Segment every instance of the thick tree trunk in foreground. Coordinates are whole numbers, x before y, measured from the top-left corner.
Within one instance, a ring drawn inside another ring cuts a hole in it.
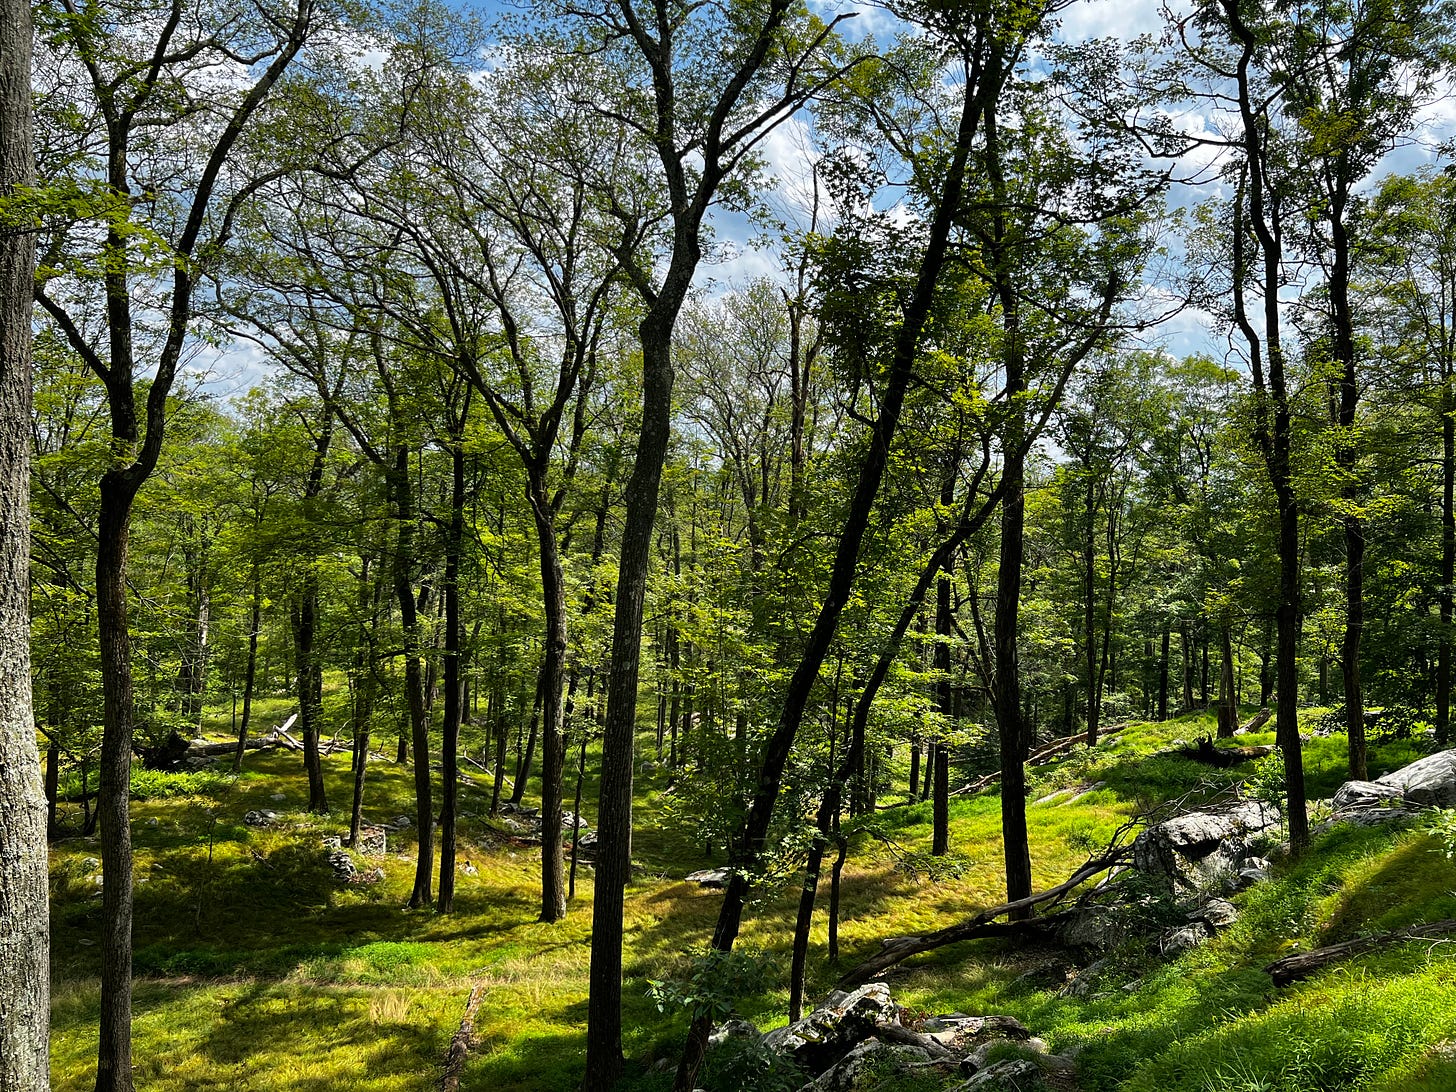
[[[563,776],[565,757],[563,690],[568,637],[565,580],[557,546],[555,526],[543,479],[532,482],[530,499],[537,530],[546,632],[540,680],[542,704],[541,729],[542,753],[542,855],[541,922],[555,922],[566,916],[565,868],[561,837]]]
[[[47,815],[33,720],[29,647],[29,461],[31,438],[31,331],[34,236],[0,226],[0,1092],[42,1092],[49,1087],[49,987]],[[13,187],[33,184],[31,74],[32,33],[29,4],[10,0],[0,10],[0,195],[8,197]]]

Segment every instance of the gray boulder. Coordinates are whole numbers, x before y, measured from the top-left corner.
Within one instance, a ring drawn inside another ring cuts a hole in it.
[[[1391,786],[1400,790],[1406,803],[1429,807],[1456,807],[1456,748],[1428,756],[1376,780],[1376,784]]]
[[[262,810],[251,810],[244,815],[243,820],[244,824],[256,827],[267,827],[273,825],[277,818],[277,814],[271,810],[264,809]]]
[[[729,868],[723,867],[696,871],[687,875],[684,881],[697,884],[704,888],[717,889],[725,888],[732,872]]]
[[[358,874],[358,870],[348,852],[342,849],[336,849],[328,854],[328,863],[334,874],[335,879],[341,882],[348,883]]]
[[[905,1071],[916,1065],[924,1065],[931,1061],[929,1053],[920,1047],[904,1044],[889,1044],[873,1038],[857,1044],[834,1065],[806,1087],[805,1092],[849,1092],[877,1086],[883,1082],[890,1071]]]
[[[974,1092],[981,1089],[1015,1089],[1028,1091],[1038,1086],[1041,1076],[1041,1068],[1034,1061],[1027,1059],[1007,1059],[993,1064],[977,1072],[969,1080],[955,1087],[954,1092]]]
[[[1202,923],[1214,932],[1219,932],[1236,923],[1239,918],[1238,910],[1232,903],[1220,898],[1213,898],[1189,915],[1191,923]]]
[[[1201,890],[1237,873],[1241,861],[1246,857],[1249,843],[1257,835],[1279,823],[1277,808],[1263,802],[1247,801],[1228,809],[1187,813],[1154,826],[1140,834],[1134,844],[1134,866],[1145,873],[1165,878],[1176,892]]]
[[[1393,803],[1399,804],[1404,798],[1404,792],[1390,785],[1375,781],[1347,781],[1337,790],[1331,802],[1336,812],[1358,807],[1378,807]]]
[[[1162,936],[1159,941],[1159,951],[1165,956],[1175,956],[1203,944],[1212,934],[1210,929],[1202,920],[1170,931]]]
[[[822,1005],[797,1022],[768,1032],[763,1039],[764,1046],[791,1058],[803,1069],[811,1073],[823,1073],[845,1056],[854,1045],[872,1036],[876,1027],[899,1024],[899,1011],[891,997],[889,987],[881,982],[872,982],[848,993],[838,991],[832,992]]]

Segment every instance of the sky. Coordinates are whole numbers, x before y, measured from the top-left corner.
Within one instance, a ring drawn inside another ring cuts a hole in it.
[[[756,228],[741,214],[717,210],[709,222],[724,259],[702,265],[696,281],[701,291],[714,294],[740,287],[757,277],[780,277],[779,257],[772,249],[759,247]],[[810,126],[803,116],[788,119],[769,135],[761,147],[767,176],[775,183],[771,200],[781,215],[807,225],[809,166],[813,156]],[[1124,39],[1159,34],[1163,27],[1162,0],[1076,0],[1060,15],[1058,37],[1069,44],[1111,35]],[[214,396],[226,398],[241,394],[267,376],[269,365],[257,347],[239,342],[231,346],[199,348],[192,362],[192,382]],[[1414,139],[1386,157],[1375,175],[1412,170],[1435,159],[1437,145],[1456,133],[1456,95],[1445,94],[1423,112]],[[1185,309],[1143,339],[1179,356],[1202,351],[1221,359],[1227,355],[1227,340],[1213,330],[1210,315]],[[884,8],[858,0],[808,0],[816,12],[826,20],[843,13],[855,16],[842,27],[852,39],[870,34],[887,41],[900,25]],[[1218,128],[1220,119],[1205,109],[1193,108],[1176,115],[1180,127],[1209,134]],[[1174,205],[1188,206],[1218,191],[1216,179],[1196,188],[1177,186],[1169,198]],[[488,0],[483,12],[500,9],[495,0]],[[1187,174],[1194,163],[1180,164],[1180,173]]]

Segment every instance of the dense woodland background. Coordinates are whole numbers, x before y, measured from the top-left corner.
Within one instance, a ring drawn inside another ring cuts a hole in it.
[[[434,5],[44,2],[34,5],[35,179],[4,206],[36,242],[29,653],[51,837],[101,836],[100,1089],[131,1088],[132,855],[127,796],[139,767],[170,768],[199,734],[243,749],[293,713],[308,810],[366,825],[379,762],[412,770],[417,854],[409,906],[453,910],[460,773],[488,787],[490,817],[524,802],[543,808],[539,919],[565,918],[580,866],[573,816],[592,812],[595,905],[586,1087],[608,1087],[622,1072],[622,898],[631,881],[633,776],[670,779],[654,821],[734,868],[711,942],[731,950],[753,892],[807,876],[789,1009],[800,1011],[815,883],[849,826],[892,804],[930,800],[930,858],[951,856],[951,794],[998,772],[1007,899],[1065,878],[1032,873],[1023,762],[1040,743],[1117,724],[1214,710],[1221,738],[1262,706],[1274,710],[1293,853],[1309,842],[1297,707],[1318,706],[1348,741],[1348,777],[1367,777],[1366,729],[1450,745],[1456,395],[1456,190],[1442,126],[1449,112],[1451,11],[1427,0],[1215,1],[1168,14],[1162,37],[1072,41],[1057,30],[1064,3],[900,4],[856,15],[782,1],[535,4],[502,14]],[[691,1089],[714,1012],[695,1012],[678,1082]],[[351,754],[351,778],[325,779],[331,746]]]

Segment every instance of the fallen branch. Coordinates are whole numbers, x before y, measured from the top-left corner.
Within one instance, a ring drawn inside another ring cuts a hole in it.
[[[1068,893],[1088,880],[1130,859],[1131,848],[1124,846],[1086,863],[1063,882],[1047,890],[984,910],[967,920],[929,934],[890,938],[882,941],[882,951],[851,969],[838,982],[839,988],[852,988],[862,984],[875,975],[913,956],[966,940],[995,936],[1007,936],[1028,933],[1043,936],[1061,922],[1063,915],[1047,916],[999,922],[995,919],[1048,903],[1053,905]]]
[[[1279,959],[1265,967],[1276,987],[1286,986],[1310,976],[1328,965],[1354,956],[1374,948],[1407,941],[1446,936],[1456,933],[1456,919],[1449,919],[1369,936],[1361,937]]]
[[[1026,767],[1043,765],[1069,751],[1078,744],[1086,742],[1086,732],[1082,731],[1050,741],[1030,753],[1025,762]],[[949,795],[956,796],[972,794],[989,787],[1000,779],[1000,772],[994,772],[982,776],[954,791]],[[1105,729],[1099,732],[1099,741],[1112,737],[1125,729],[1128,724],[1119,724]]]
[[[1247,724],[1241,727],[1237,730],[1236,734],[1240,734],[1258,731],[1270,720],[1272,715],[1271,709],[1267,706],[1261,708],[1258,714]]]
[[[485,984],[477,984],[472,988],[458,1029],[452,1037],[445,1059],[440,1087],[442,1092],[458,1092],[466,1058],[474,1042],[474,1021],[486,991]]]

